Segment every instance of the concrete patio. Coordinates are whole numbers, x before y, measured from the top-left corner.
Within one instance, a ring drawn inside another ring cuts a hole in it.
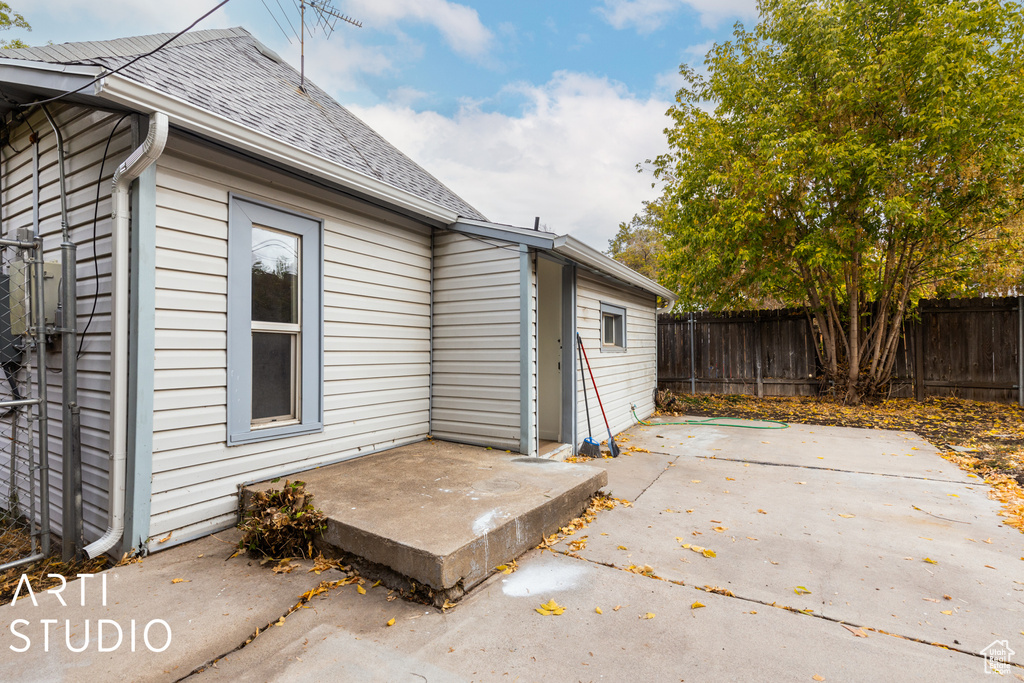
[[[622,436],[623,445],[650,450],[588,463],[606,469],[612,495],[634,502],[599,514],[593,523],[550,550],[529,550],[512,575],[492,574],[447,612],[402,600],[383,586],[343,586],[320,594],[281,621],[303,593],[338,572],[277,574],[242,556],[226,561],[228,535],[188,544],[111,572],[109,607],[79,607],[73,583],[67,608],[56,605],[52,595],[39,596],[39,608],[23,599],[7,612],[32,621],[32,649],[4,656],[12,680],[283,681],[287,680],[432,681],[580,680],[715,681],[725,680],[936,681],[988,680],[982,649],[1004,639],[1016,653],[1001,680],[1024,679],[1024,535],[1003,525],[986,486],[938,457],[932,447],[910,433],[796,426],[777,431],[671,426],[635,427]],[[64,646],[64,618],[69,620],[78,644],[83,619],[148,619],[163,617],[174,630],[174,643],[164,652],[69,653]],[[41,618],[56,618],[49,654],[41,651]],[[541,616],[534,609],[552,598],[567,609],[561,616]],[[716,551],[708,558],[682,546],[688,542]],[[4,631],[0,648],[21,644]],[[585,539],[584,547],[570,551],[568,541]],[[466,523],[438,517],[433,525]],[[257,626],[262,635],[245,645]]]
[[[529,458],[490,449],[430,440],[297,474],[328,519],[323,539],[324,553],[339,552],[355,556],[361,574],[381,579],[392,588],[409,589],[411,581],[429,588],[437,605],[458,598],[493,572],[495,566],[513,560],[584,511],[592,495],[608,482],[603,469],[539,458]],[[280,487],[282,483],[266,482],[247,487],[248,491]]]

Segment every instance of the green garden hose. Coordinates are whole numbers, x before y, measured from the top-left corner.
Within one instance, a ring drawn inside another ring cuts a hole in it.
[[[631,406],[633,416],[638,424],[646,426],[678,425],[687,426],[715,426],[766,430],[787,429],[789,424],[779,421],[764,419],[757,422],[770,423],[769,425],[761,425],[741,424],[726,422],[716,422],[716,420],[729,419],[742,419],[740,418],[708,418],[700,420],[687,420],[680,422],[664,422],[654,423],[642,420],[636,415],[636,405]]]

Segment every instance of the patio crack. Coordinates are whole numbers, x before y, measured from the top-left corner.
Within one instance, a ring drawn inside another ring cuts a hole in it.
[[[656,483],[665,472],[676,463],[683,454],[679,454],[657,453],[659,454],[671,457],[674,456],[673,458],[653,480],[646,486],[643,489],[633,500],[634,503],[638,501],[641,496],[652,486]]]
[[[590,559],[576,553],[548,548],[552,552],[597,565],[611,568],[648,579],[664,581],[671,584],[701,592],[715,594],[723,597],[782,610],[795,614],[892,637],[907,641],[956,652],[984,660],[984,655],[957,646],[896,633],[858,623],[788,606],[780,605],[775,601],[771,602],[759,599],[736,594],[730,590],[726,592],[721,589],[687,584],[683,581],[668,579],[655,575],[639,574],[617,565]],[[1013,667],[1024,670],[1024,664],[1009,662]]]
[[[180,683],[197,675],[212,667],[217,669],[217,662],[243,649],[253,642],[261,635],[275,626],[282,626],[285,622],[286,618],[304,606],[314,597],[360,580],[358,575],[351,575],[345,579],[333,581],[323,581],[317,586],[302,594],[299,598],[298,602],[286,609],[278,618],[271,621],[262,627],[259,627],[238,645],[200,664],[182,677],[175,679],[174,683]]]

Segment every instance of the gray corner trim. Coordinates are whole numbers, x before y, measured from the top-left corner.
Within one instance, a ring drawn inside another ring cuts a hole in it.
[[[322,220],[261,201],[229,193],[227,355],[228,386],[227,409],[227,442],[229,446],[318,432],[323,430],[324,334],[323,293],[324,289],[323,246],[324,233]],[[302,236],[302,261],[306,273],[302,279],[302,301],[301,410],[300,420],[294,424],[253,429],[251,423],[252,362],[251,353],[251,229],[254,222]],[[309,264],[316,264],[316,273],[309,273]]]
[[[628,327],[627,312],[626,308],[622,306],[601,301],[600,303],[599,322],[599,339],[600,349],[602,353],[625,353],[628,348]],[[609,314],[621,316],[622,322],[622,342],[621,346],[608,346],[604,344],[604,318],[605,314]]]
[[[564,265],[562,269],[562,431],[562,442],[571,444],[575,456],[577,445],[576,414],[576,374],[579,370],[576,366],[575,339],[575,268],[571,265]]]
[[[531,337],[530,333],[531,265],[529,249],[527,245],[520,243],[520,449],[520,454],[531,455],[532,447],[529,436],[532,417],[530,396],[531,380],[530,363]]]
[[[433,433],[434,397],[434,345],[435,327],[434,323],[435,301],[435,256],[436,230],[430,230],[430,239],[429,290],[429,328],[428,351],[428,434]]]
[[[148,167],[133,184],[131,189],[130,280],[128,416],[128,456],[126,466],[126,484],[125,529],[122,538],[121,553],[146,548],[150,527],[153,462],[153,426],[155,355],[156,235],[156,187],[157,165]]]
[[[543,249],[553,249],[556,235],[549,233],[520,229],[509,226],[465,219],[460,219],[446,227],[452,231],[484,237],[498,239],[513,243]]]

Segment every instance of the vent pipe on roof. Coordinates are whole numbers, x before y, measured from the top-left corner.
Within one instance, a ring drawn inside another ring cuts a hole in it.
[[[111,358],[110,362],[111,384],[109,433],[110,443],[110,465],[108,475],[108,510],[109,526],[102,537],[85,548],[86,556],[94,558],[110,550],[121,538],[124,528],[127,446],[127,437],[129,276],[129,203],[131,182],[157,160],[165,148],[168,132],[168,119],[166,113],[156,112],[150,115],[148,137],[119,167],[113,176],[112,209]]]

